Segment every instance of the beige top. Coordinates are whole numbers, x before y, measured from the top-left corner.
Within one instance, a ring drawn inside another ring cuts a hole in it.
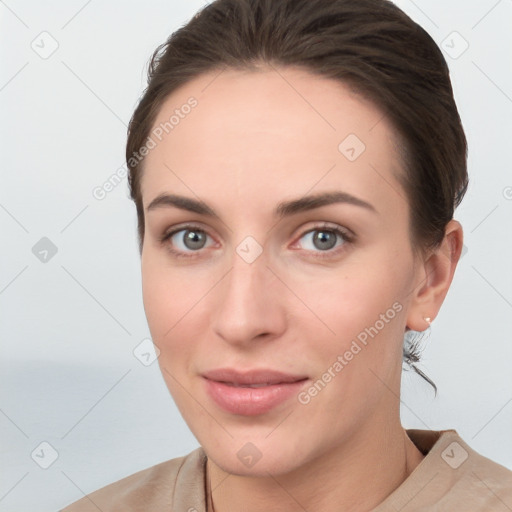
[[[427,511],[446,512],[508,512],[512,511],[512,471],[473,451],[454,430],[435,431],[421,430],[407,430],[407,434],[425,457],[404,482],[371,512],[422,512]],[[136,512],[206,512],[207,485],[206,480],[206,454],[200,446],[187,455],[169,460],[133,474],[87,495],[65,508],[60,512]]]

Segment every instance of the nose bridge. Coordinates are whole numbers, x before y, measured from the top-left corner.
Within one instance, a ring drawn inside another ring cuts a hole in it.
[[[282,329],[284,324],[283,304],[278,303],[278,297],[273,291],[270,283],[273,279],[273,274],[267,266],[269,262],[267,253],[263,249],[254,239],[245,239],[237,247],[233,255],[231,269],[223,281],[214,323],[214,329],[219,336],[232,343],[244,343],[262,334],[276,334]]]

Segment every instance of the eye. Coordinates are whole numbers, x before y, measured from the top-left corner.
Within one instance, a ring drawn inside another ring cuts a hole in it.
[[[314,253],[316,257],[326,257],[334,255],[345,248],[346,244],[353,242],[355,236],[349,231],[338,226],[324,225],[314,227],[301,235],[299,241],[304,240],[301,244],[301,248]],[[160,242],[176,257],[193,257],[203,249],[207,248],[208,238],[212,241],[210,245],[214,245],[213,239],[208,235],[206,231],[195,225],[184,225],[167,232],[160,238]]]
[[[301,245],[303,249],[315,252],[326,252],[331,255],[339,250],[348,243],[352,242],[353,238],[351,234],[348,231],[337,226],[322,225],[310,230],[303,234],[299,240],[304,240]]]
[[[205,231],[196,226],[190,225],[182,226],[164,234],[160,241],[162,243],[168,245],[168,249],[174,254],[178,256],[188,256],[192,253],[197,252],[207,247],[207,242],[210,237]]]

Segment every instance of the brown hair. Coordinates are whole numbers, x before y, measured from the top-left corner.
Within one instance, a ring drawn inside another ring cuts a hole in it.
[[[445,226],[450,221],[468,186],[467,167],[467,143],[454,98],[447,64],[439,48],[426,31],[388,0],[216,0],[202,8],[185,26],[175,32],[155,50],[149,63],[148,85],[130,121],[126,150],[130,193],[137,207],[139,246],[141,252],[144,239],[144,213],[140,186],[144,160],[132,158],[146,142],[162,103],[176,89],[204,73],[224,69],[257,69],[259,64],[267,63],[277,67],[293,66],[346,84],[379,107],[395,128],[400,150],[404,172],[397,176],[407,196],[411,214],[411,237],[414,246],[424,249],[435,248],[443,240]],[[413,364],[418,360],[417,342],[404,347],[404,361],[425,377]]]

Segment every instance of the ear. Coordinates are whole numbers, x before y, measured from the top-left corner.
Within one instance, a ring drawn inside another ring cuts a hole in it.
[[[425,331],[429,326],[431,321],[436,317],[451,284],[455,270],[461,254],[463,242],[463,232],[462,227],[458,221],[452,219],[446,226],[443,240],[437,249],[433,250],[418,266],[415,280],[416,284],[412,294],[412,298],[407,317],[407,328],[417,331]]]

